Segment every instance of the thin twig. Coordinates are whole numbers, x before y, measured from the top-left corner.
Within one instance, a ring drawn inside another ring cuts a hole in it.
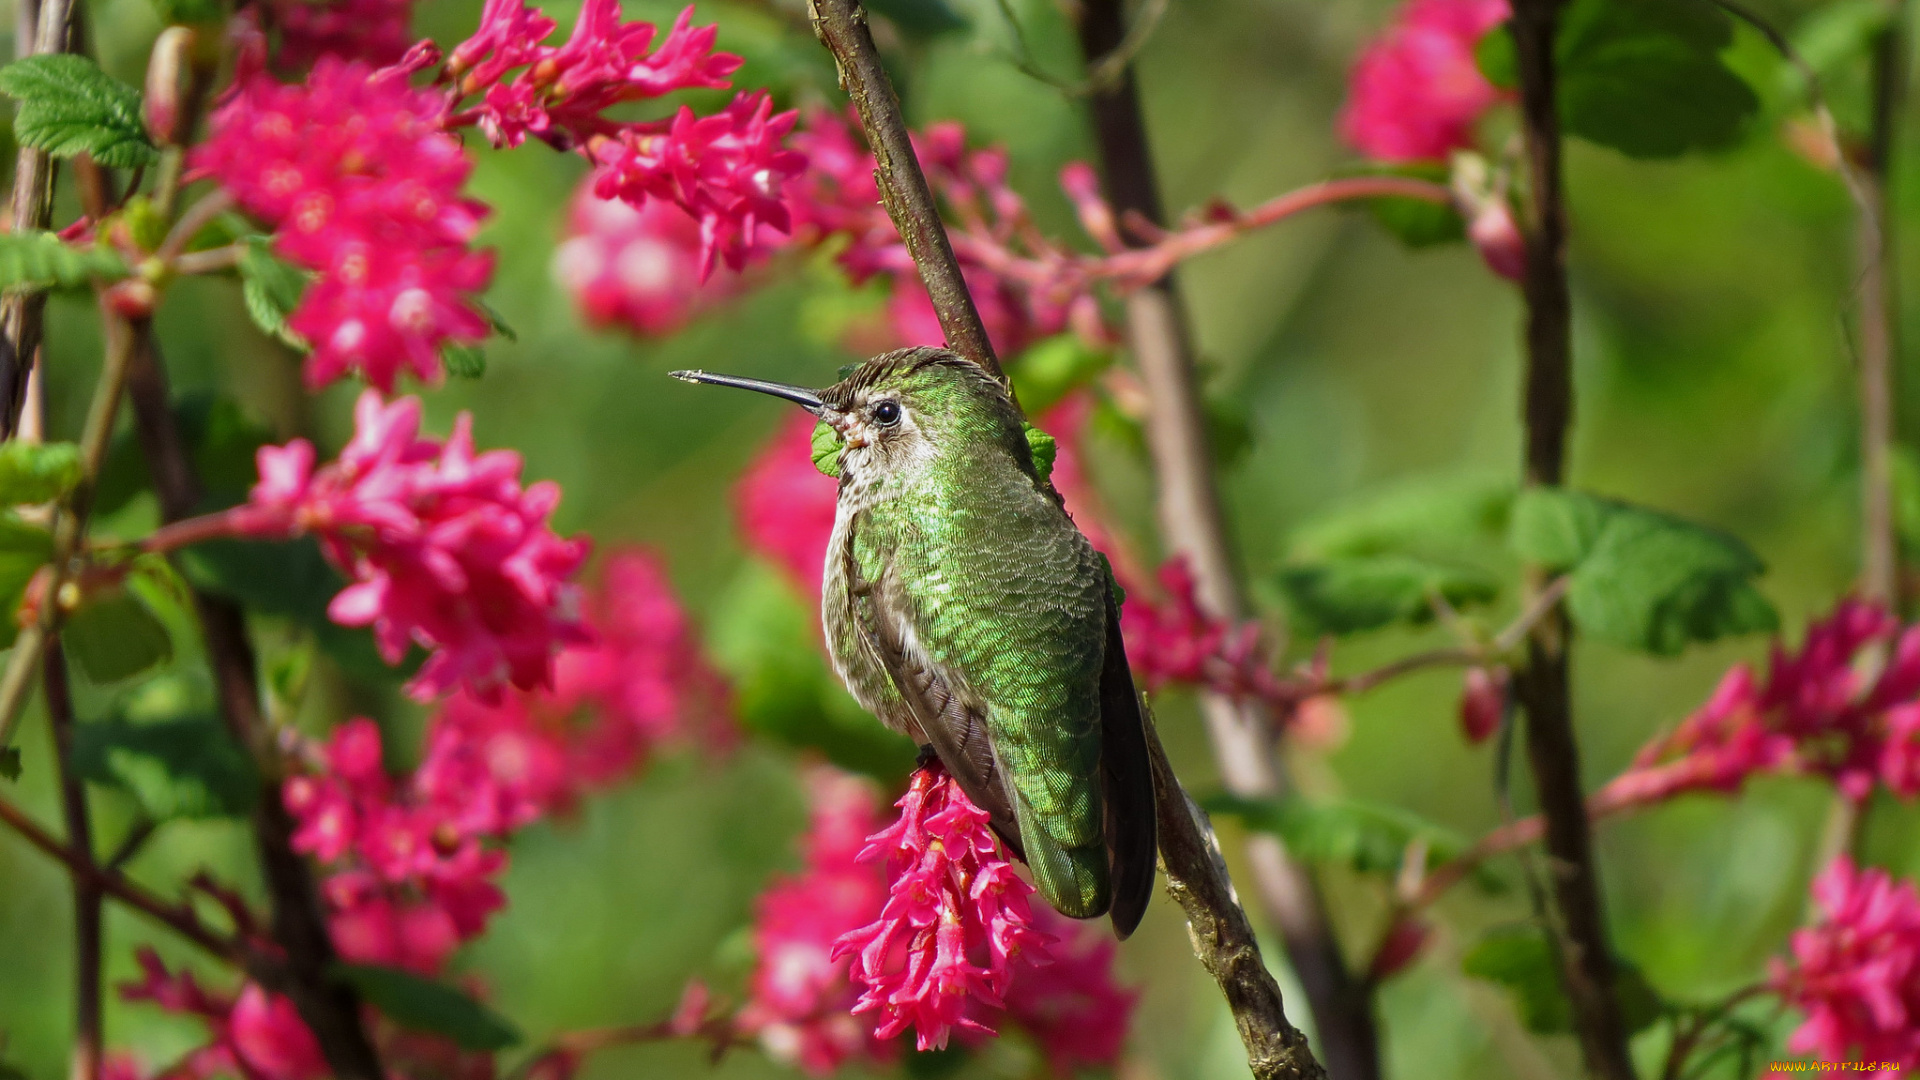
[[[73,874],[75,1006],[74,1039],[69,1080],[99,1080],[103,1058],[102,964],[103,894],[93,872]],[[56,637],[44,657],[44,684],[56,756],[68,850],[91,871],[97,865],[93,849],[93,835],[85,782],[74,770],[73,755],[76,721],[64,654]]]
[[[859,0],[811,0],[811,16],[815,33],[833,54],[839,67],[840,81],[854,105],[876,160],[876,178],[884,203],[917,268],[930,297],[949,347],[1005,381],[998,360],[962,275],[932,195],[917,160],[896,92],[883,66]]]
[[[46,294],[40,291],[11,295],[0,301],[0,438],[12,438],[18,429],[30,372],[35,368],[41,349]],[[17,153],[11,212],[11,231],[18,233],[48,229],[52,219],[55,161],[43,150],[22,146]],[[76,7],[72,0],[42,0],[37,4],[20,4],[21,22],[34,15],[33,33],[16,37],[19,54],[48,54],[68,51]],[[0,749],[7,744],[0,737]]]
[[[1526,720],[1527,750],[1542,811],[1556,919],[1549,920],[1587,1071],[1601,1080],[1635,1080],[1626,1030],[1614,989],[1614,965],[1602,909],[1600,887],[1580,777],[1578,749],[1571,712],[1569,648],[1572,626],[1557,602],[1527,635],[1527,663],[1516,672],[1514,688]],[[1519,76],[1527,185],[1525,204],[1526,263],[1522,286],[1526,306],[1525,483],[1534,486],[1557,486],[1563,482],[1565,449],[1572,416],[1571,305],[1566,272],[1566,216],[1562,186],[1562,152],[1555,69],[1560,0],[1515,0],[1511,24]],[[1528,577],[1536,596],[1548,588],[1544,570],[1529,568]]]
[[[172,262],[184,257],[185,248],[201,230],[232,208],[234,198],[223,188],[219,188],[199,199],[183,213],[155,252],[155,256],[165,262]]]
[[[235,963],[246,963],[250,958],[250,952],[242,942],[224,937],[204,925],[190,908],[169,903],[160,899],[116,872],[100,868],[50,834],[21,809],[0,797],[0,821],[38,850],[62,863],[75,878],[96,884],[104,894],[140,912],[216,957]]]

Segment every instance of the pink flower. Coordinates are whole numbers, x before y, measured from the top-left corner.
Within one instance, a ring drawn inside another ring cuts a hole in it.
[[[973,1004],[999,1009],[1017,971],[1049,963],[1051,937],[1035,927],[1027,897],[1034,891],[1000,854],[985,812],[972,805],[937,761],[916,771],[908,792],[895,804],[902,812],[898,822],[871,837],[859,859],[886,867],[889,896],[878,920],[837,939],[833,956],[851,956],[850,978],[862,991],[855,1013],[875,1012],[877,1038],[891,1038],[913,1026],[920,1050],[944,1047],[953,1029],[993,1033],[968,1013]]]
[[[414,641],[432,652],[408,691],[428,701],[462,684],[484,700],[495,700],[505,682],[524,689],[551,684],[554,649],[584,639],[571,578],[587,556],[587,542],[557,537],[546,523],[560,496],[551,482],[521,487],[521,457],[512,451],[474,452],[469,415],[462,413],[445,443],[419,438],[420,403],[409,397],[388,405],[371,389],[356,404],[356,434],[337,461],[314,471],[312,449],[304,440],[259,451],[260,482],[236,518],[244,532],[263,536],[314,533],[330,561],[354,582],[333,599],[329,615],[344,626],[372,625],[383,658],[397,664]]]
[[[195,171],[218,180],[245,210],[274,228],[276,251],[319,275],[288,323],[314,346],[305,375],[315,389],[353,370],[386,392],[404,369],[426,382],[438,381],[442,346],[484,340],[489,325],[472,301],[492,277],[492,255],[467,249],[487,209],[460,193],[472,167],[457,141],[444,132],[448,107],[442,94],[409,86],[405,66],[380,69],[323,56],[304,85],[281,85],[261,73],[247,77],[210,119],[210,136],[192,152]]]
[[[1843,855],[1815,880],[1812,893],[1820,921],[1792,934],[1792,960],[1774,960],[1768,981],[1773,990],[1807,1017],[1788,1040],[1791,1051],[1834,1061],[1855,1060],[1894,1063],[1909,1070],[1920,1064],[1920,897],[1911,881],[1893,882],[1885,872],[1875,869],[1859,870]],[[1872,1073],[1889,1080],[1902,1074],[1897,1067]]]
[[[1473,126],[1503,95],[1480,74],[1474,52],[1481,37],[1509,17],[1508,0],[1407,0],[1392,25],[1364,49],[1350,76],[1348,101],[1338,121],[1341,134],[1352,146],[1374,159],[1391,162],[1444,159],[1451,151],[1473,146]]]
[[[755,1034],[772,1057],[797,1065],[816,1076],[828,1075],[850,1060],[886,1061],[892,1055],[889,1046],[874,1036],[871,1023],[851,1013],[858,997],[848,979],[849,958],[835,954],[835,941],[877,919],[887,899],[887,889],[876,867],[858,860],[867,836],[881,829],[878,800],[869,782],[825,765],[811,766],[804,775],[811,805],[809,830],[803,842],[804,869],[798,877],[778,877],[757,903],[753,934],[758,960],[749,983],[749,1000],[739,1019],[742,1029]]]
[[[747,548],[786,570],[816,601],[820,594],[826,554],[836,515],[837,483],[817,470],[811,459],[811,435],[816,422],[804,413],[788,418],[787,423],[738,480],[734,492],[737,520]]]
[[[155,951],[144,946],[135,954],[143,973],[140,981],[121,984],[119,991],[125,1000],[149,1002],[167,1011],[195,1017],[207,1025],[209,1040],[166,1072],[167,1076],[195,1080],[238,1073],[252,1080],[318,1080],[329,1072],[316,1040],[288,999],[248,981],[235,997],[205,991],[190,972],[171,973]]]
[[[238,1057],[253,1071],[270,1080],[316,1080],[330,1073],[314,1035],[300,1018],[291,1001],[281,995],[271,995],[254,983],[248,983],[239,994],[229,1018],[231,1040]]]
[[[1905,798],[1920,790],[1916,761],[1920,750],[1920,627],[1903,628],[1891,615],[1872,605],[1851,599],[1843,601],[1828,618],[1811,626],[1799,653],[1790,653],[1776,643],[1764,685],[1744,663],[1729,671],[1710,700],[1669,734],[1654,740],[1637,755],[1633,767],[1610,783],[1597,797],[1613,807],[1664,798],[1689,790],[1736,791],[1750,775],[1769,771],[1827,776],[1848,799],[1863,800],[1878,780]]]
[[[1172,682],[1190,684],[1233,699],[1263,699],[1292,709],[1299,696],[1273,673],[1260,642],[1260,627],[1251,621],[1235,627],[1205,611],[1199,604],[1192,572],[1182,556],[1163,564],[1158,579],[1167,600],[1156,606],[1144,596],[1130,596],[1122,611],[1122,625],[1132,670],[1153,689]]]
[[[290,71],[303,70],[324,56],[363,61],[378,66],[396,63],[414,42],[411,30],[412,0],[275,0],[266,6],[272,24],[280,33],[280,46],[274,58],[279,68]]]
[[[672,333],[703,310],[722,302],[741,289],[741,278],[726,270],[700,280],[702,239],[699,224],[673,201],[650,199],[638,208],[618,199],[603,199],[594,194],[595,176],[589,175],[574,196],[566,240],[556,250],[553,272],[594,326],[621,325],[642,336],[662,336]],[[760,240],[744,256],[749,263],[761,260],[778,242],[776,235],[763,226]]]

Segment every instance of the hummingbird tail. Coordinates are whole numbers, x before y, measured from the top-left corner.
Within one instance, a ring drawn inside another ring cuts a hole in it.
[[[1104,844],[1070,848],[1062,845],[1037,827],[1029,827],[1026,815],[1022,815],[1022,833],[1028,864],[1040,892],[1057,911],[1071,918],[1086,919],[1106,914],[1112,904],[1107,852]]]
[[[1112,894],[1110,917],[1116,935],[1123,940],[1137,927],[1151,899],[1156,873],[1157,849],[1157,799],[1146,733],[1146,708],[1132,680],[1119,630],[1119,610],[1110,598],[1107,611],[1108,631],[1101,687],[1102,748],[1100,770]]]

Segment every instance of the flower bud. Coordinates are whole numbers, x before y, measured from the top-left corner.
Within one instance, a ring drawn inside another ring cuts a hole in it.
[[[1525,240],[1517,226],[1510,208],[1504,198],[1487,202],[1475,213],[1467,228],[1468,236],[1488,267],[1497,274],[1510,280],[1519,281],[1524,277],[1526,266]]]
[[[107,308],[125,319],[146,319],[152,316],[158,294],[154,285],[149,281],[139,278],[131,278],[119,282],[107,290],[104,297]]]
[[[1389,930],[1378,947],[1369,965],[1369,980],[1378,983],[1403,970],[1419,957],[1431,936],[1431,927],[1421,919],[1411,915],[1399,918]]]
[[[1459,706],[1459,712],[1463,733],[1471,745],[1481,743],[1499,729],[1503,719],[1506,705],[1508,674],[1504,667],[1473,667],[1466,670]]]
[[[184,26],[170,26],[161,32],[155,42],[147,71],[143,106],[147,131],[155,143],[162,146],[175,145],[181,134],[180,125],[185,78],[196,36],[194,29]]]

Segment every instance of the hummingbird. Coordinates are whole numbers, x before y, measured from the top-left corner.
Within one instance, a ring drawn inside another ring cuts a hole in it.
[[[840,443],[836,518],[825,566],[821,616],[835,671],[862,706],[938,758],[1011,852],[1028,864],[1039,891],[1063,915],[1084,919],[1107,915],[1121,939],[1136,927],[1151,896],[1156,854],[1155,794],[1140,700],[1125,656],[1112,569],[1078,529],[1034,459],[1020,411],[1007,387],[981,366],[946,349],[919,347],[888,352],[856,366],[840,382],[821,390],[697,371],[672,372],[677,379],[762,392],[798,404],[830,426]]]

